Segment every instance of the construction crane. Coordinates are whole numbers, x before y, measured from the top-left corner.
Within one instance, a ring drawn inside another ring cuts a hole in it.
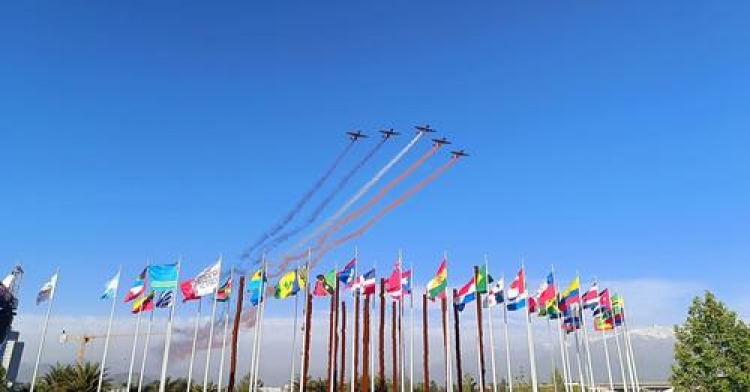
[[[81,335],[71,335],[64,330],[63,329],[59,339],[61,344],[65,344],[69,340],[79,341],[78,351],[77,349],[76,359],[78,363],[83,363],[85,354],[86,346],[95,339],[106,338],[107,334],[89,334],[85,333]],[[109,337],[132,337],[136,335],[132,333],[111,333]],[[151,336],[157,336],[164,335],[164,333],[152,333]],[[145,334],[141,334],[140,336],[145,336]]]

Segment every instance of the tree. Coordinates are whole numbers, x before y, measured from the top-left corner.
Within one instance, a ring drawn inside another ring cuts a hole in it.
[[[100,369],[98,363],[85,362],[72,365],[55,364],[40,380],[40,389],[47,391],[58,392],[93,392],[97,390]],[[108,388],[111,384],[105,369],[104,374],[103,386]]]
[[[696,297],[688,311],[687,319],[682,326],[675,326],[675,363],[672,367],[671,383],[677,391],[687,390],[742,391],[750,390],[750,327],[737,317],[736,313],[731,311],[710,292],[706,292],[703,298]]]

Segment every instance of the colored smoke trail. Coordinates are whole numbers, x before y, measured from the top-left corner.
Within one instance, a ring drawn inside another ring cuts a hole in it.
[[[243,255],[246,258],[250,257],[253,252],[270,238],[277,234],[281,230],[293,219],[311,198],[322,186],[338,166],[354,145],[354,140],[352,140],[335,159],[327,170],[317,181],[308,192],[304,194],[294,207],[287,214],[282,220],[259,237],[254,244],[247,249]]]
[[[370,150],[365,157],[358,162],[339,182],[336,186],[316,208],[304,223],[286,232],[280,234],[270,243],[263,249],[266,251],[271,251],[313,223],[332,200],[347,184],[355,174],[371,160],[374,155],[378,152],[389,138],[382,138],[373,149]]]
[[[418,134],[393,158],[382,168],[341,207],[328,219],[321,224],[312,232],[300,240],[291,250],[292,251],[299,249],[306,244],[313,238],[328,228],[381,179],[393,166],[399,162],[420,139],[424,136],[425,132],[418,132]],[[298,255],[288,255],[283,258],[285,264],[291,261],[299,260],[303,258],[307,255],[307,250]]]
[[[313,268],[322,257],[326,255],[329,251],[345,243],[366,233],[377,222],[394,209],[402,204],[427,185],[441,176],[458,161],[458,157],[453,157],[445,164],[437,169],[427,177],[408,190],[401,196],[383,209],[376,215],[368,221],[357,230],[349,234],[334,241],[325,247],[314,257],[310,264],[310,268]]]

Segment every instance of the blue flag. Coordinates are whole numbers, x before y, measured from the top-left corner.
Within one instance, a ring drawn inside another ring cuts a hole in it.
[[[156,265],[148,266],[148,279],[151,289],[157,291],[175,290],[178,286],[178,269],[177,264],[167,264],[163,265]]]

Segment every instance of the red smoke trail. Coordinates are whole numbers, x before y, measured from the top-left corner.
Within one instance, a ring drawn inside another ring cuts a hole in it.
[[[430,158],[434,155],[441,146],[440,144],[436,144],[427,152],[396,178],[391,181],[369,200],[366,204],[355,211],[343,217],[335,222],[334,226],[327,230],[318,239],[317,243],[310,250],[315,251],[322,248],[328,238],[340,230],[343,225],[361,216],[366,212],[396,186],[412,174],[415,170],[421,166]],[[296,255],[286,255],[282,264],[278,267],[281,272],[288,267],[290,262],[300,260],[308,256],[307,250]]]
[[[376,215],[368,221],[357,230],[349,234],[334,241],[325,247],[315,257],[310,264],[310,268],[314,267],[320,259],[332,249],[366,233],[373,225],[394,209],[402,204],[427,185],[441,176],[457,162],[458,158],[454,156],[445,164],[436,170],[427,177],[404,193],[404,194],[387,206]]]

